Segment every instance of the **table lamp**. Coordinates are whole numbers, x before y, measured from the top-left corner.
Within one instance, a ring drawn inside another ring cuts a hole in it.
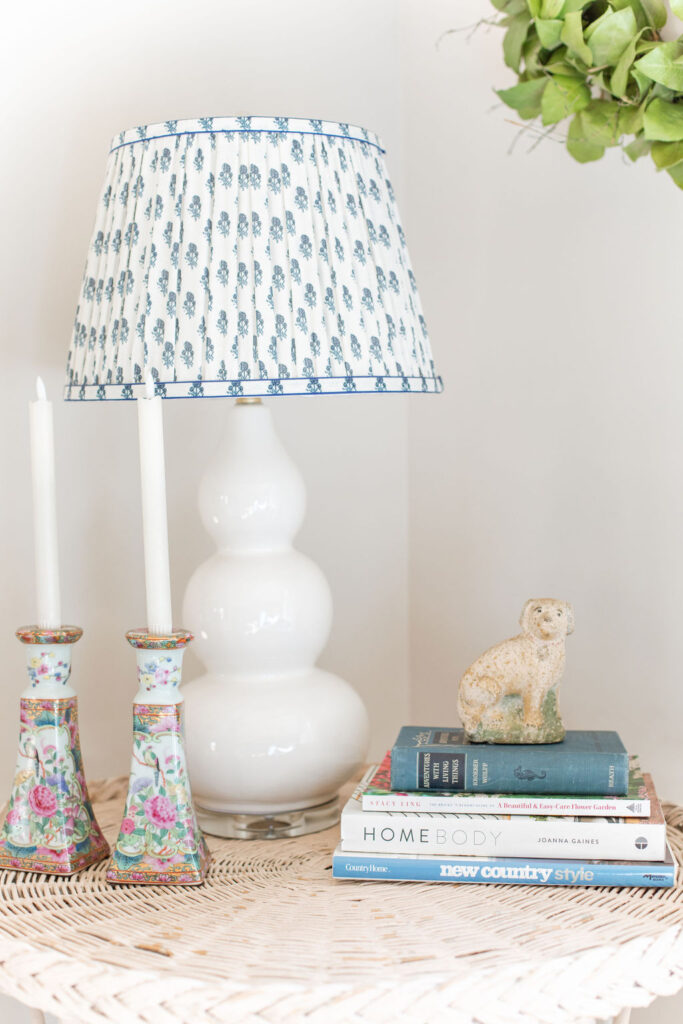
[[[332,609],[329,588],[319,568],[291,545],[305,515],[305,491],[301,476],[283,448],[262,398],[292,395],[382,394],[441,391],[380,140],[371,132],[345,123],[284,117],[212,117],[164,123],[125,131],[114,140],[87,262],[68,361],[66,400],[129,400],[143,393],[149,375],[162,398],[233,397],[225,433],[199,487],[200,515],[218,550],[192,575],[185,597],[182,622],[196,635],[196,650],[207,672],[184,686],[188,761],[199,824],[210,834],[241,838],[290,836],[323,829],[338,819],[338,789],[361,766],[367,752],[368,720],[362,701],[345,681],[315,666],[330,630]]]

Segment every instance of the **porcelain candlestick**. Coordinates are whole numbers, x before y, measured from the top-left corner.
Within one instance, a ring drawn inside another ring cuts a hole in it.
[[[81,755],[76,694],[70,684],[71,647],[82,635],[81,628],[66,626],[54,630],[31,626],[18,629],[16,635],[25,644],[30,685],[21,693],[19,745],[13,787],[0,838],[0,867],[47,874],[70,875],[108,856],[109,849],[94,816],[88,793]]]
[[[210,860],[204,838],[196,822],[186,764],[182,713],[183,698],[179,690],[184,649],[193,635],[182,630],[165,636],[150,635],[145,629],[126,633],[128,641],[136,650],[139,688],[133,706],[133,749],[128,793],[124,814],[107,877],[109,882],[135,884],[202,884]]]

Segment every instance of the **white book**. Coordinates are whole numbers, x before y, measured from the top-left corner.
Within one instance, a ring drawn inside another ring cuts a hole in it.
[[[666,824],[650,776],[643,776],[652,812],[647,819],[637,818],[469,814],[379,811],[363,811],[362,794],[374,772],[374,768],[368,772],[343,810],[341,822],[341,847],[343,851],[440,855],[561,858],[568,859],[662,861],[666,853]]]

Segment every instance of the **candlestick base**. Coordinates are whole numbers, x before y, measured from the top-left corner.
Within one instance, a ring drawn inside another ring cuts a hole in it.
[[[128,794],[122,822],[107,877],[108,882],[120,884],[168,884],[196,885],[204,882],[210,858],[207,846],[196,820],[185,759],[182,713],[182,697],[178,691],[184,647],[193,638],[190,633],[180,631],[164,637],[152,636],[142,629],[125,634],[137,653],[139,688],[133,707],[133,750]]]
[[[78,722],[77,696],[69,684],[71,653],[70,646],[80,638],[82,630],[76,626],[47,630],[32,626],[17,630],[18,639],[31,647],[27,650],[28,672],[32,684],[21,696],[19,747],[12,793],[0,836],[0,868],[58,875],[70,875],[109,856],[109,848],[94,817],[83,769]]]

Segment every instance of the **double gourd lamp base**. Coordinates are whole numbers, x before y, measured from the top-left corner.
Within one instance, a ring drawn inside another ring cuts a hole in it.
[[[233,397],[224,434],[200,484],[199,513],[217,549],[193,574],[186,591],[182,622],[192,633],[205,673],[185,684],[186,752],[198,822],[210,834],[247,838],[300,835],[327,827],[339,817],[337,792],[365,760],[369,732],[366,711],[347,682],[315,666],[331,628],[331,591],[317,565],[292,546],[305,512],[304,483],[276,434],[269,408],[259,400],[270,397],[440,392],[442,384],[435,370],[409,257],[379,139],[370,131],[343,123],[288,117],[210,117],[134,128],[115,137],[82,288],[68,364],[66,398],[73,400],[136,399],[149,379],[160,397]]]
[[[187,587],[182,617],[194,626],[196,650],[207,671],[186,685],[187,747],[199,824],[211,834],[238,838],[293,836],[326,828],[339,818],[337,790],[363,764],[368,744],[368,717],[360,698],[348,683],[314,665],[328,638],[332,614],[331,592],[321,571],[309,558],[291,546],[305,513],[305,490],[301,476],[276,435],[270,410],[257,399],[238,400],[229,412],[225,433],[200,485],[200,514],[218,550],[195,571]]]

